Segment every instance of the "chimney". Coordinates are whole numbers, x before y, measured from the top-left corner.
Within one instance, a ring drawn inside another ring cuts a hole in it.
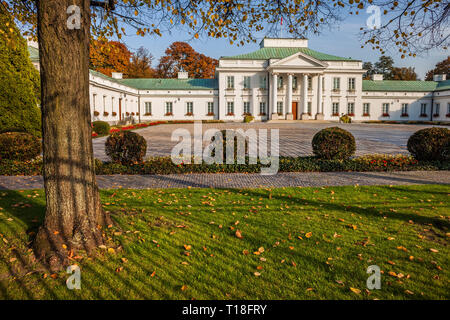
[[[123,73],[116,72],[112,72],[112,78],[115,79],[123,79]]]
[[[375,81],[383,81],[383,74],[373,74],[372,76],[372,80]]]
[[[438,75],[433,75],[433,81],[439,82],[441,81],[445,81],[446,79],[446,74],[436,74]]]
[[[188,79],[188,72],[178,72],[178,79]]]

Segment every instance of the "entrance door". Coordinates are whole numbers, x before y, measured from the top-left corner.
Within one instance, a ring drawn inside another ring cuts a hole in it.
[[[119,98],[119,119],[121,122],[122,118],[122,100],[123,99]]]
[[[293,119],[296,120],[297,120],[297,116],[298,102],[294,102],[292,103],[292,107]]]

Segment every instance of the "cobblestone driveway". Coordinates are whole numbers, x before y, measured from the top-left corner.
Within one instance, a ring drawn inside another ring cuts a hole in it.
[[[293,122],[289,123],[253,123],[249,124],[237,123],[225,123],[203,124],[203,133],[208,129],[215,128],[220,130],[227,129],[235,129],[242,128],[244,131],[250,128],[259,129],[279,129],[280,142],[280,154],[284,156],[303,156],[312,154],[311,141],[315,133],[324,128],[334,126],[338,126],[351,132],[355,137],[357,144],[357,149],[356,154],[361,155],[371,153],[382,153],[389,154],[408,153],[406,147],[407,141],[411,134],[428,126],[420,125],[366,124],[344,124],[328,123],[306,122]],[[178,142],[171,142],[171,136],[173,131],[178,128],[184,128],[193,133],[194,124],[172,124],[170,125],[160,125],[137,130],[139,134],[145,137],[148,145],[147,156],[170,156],[171,150]],[[102,160],[108,160],[104,150],[104,144],[107,137],[99,138],[93,140],[95,157]]]

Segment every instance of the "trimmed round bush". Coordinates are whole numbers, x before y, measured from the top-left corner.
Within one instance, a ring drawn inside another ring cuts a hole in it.
[[[318,158],[330,160],[345,160],[349,158],[354,154],[356,149],[356,145],[354,137],[351,133],[345,130],[338,127],[331,127],[322,130],[315,134],[312,140],[312,146],[313,152]]]
[[[142,163],[144,158],[146,154],[147,146],[146,140],[140,135],[134,132],[130,131],[121,131],[113,134],[108,137],[105,144],[105,152],[111,159],[114,162],[120,163],[124,165],[136,164],[137,163]]]
[[[450,160],[450,130],[446,128],[433,127],[420,130],[414,133],[408,140],[407,147],[409,152],[413,155],[415,159],[420,160]]]
[[[101,121],[94,121],[93,124],[93,131],[100,135],[106,135],[110,133],[110,126],[107,122]]]
[[[8,132],[0,134],[0,160],[6,159],[11,160],[18,160],[25,161],[33,159],[40,155],[42,148],[41,140],[37,137],[28,133],[22,132]]]

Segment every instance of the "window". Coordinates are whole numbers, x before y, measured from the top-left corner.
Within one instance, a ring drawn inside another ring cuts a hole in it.
[[[234,89],[234,76],[227,76],[227,89]]]
[[[266,89],[267,87],[267,80],[266,76],[260,76],[260,89]]]
[[[103,98],[103,111],[105,114],[106,110],[106,95],[104,95]]]
[[[208,102],[207,107],[207,114],[209,115],[213,115],[214,113],[214,102]]]
[[[244,101],[244,114],[250,114],[250,102],[246,101],[245,103]]]
[[[447,116],[450,116],[450,103],[448,103],[447,106]]]
[[[350,103],[348,103],[347,108],[347,114],[350,115],[354,115],[354,105],[356,105],[352,102]]]
[[[439,116],[440,112],[440,103],[436,103],[435,106],[434,114],[432,115],[436,116]]]
[[[383,116],[389,116],[389,103],[383,103],[382,106],[382,112]]]
[[[281,76],[279,76],[277,82],[277,87],[278,89],[282,89],[283,87],[283,77]]]
[[[427,104],[423,103],[422,102],[421,107],[420,116],[426,116],[427,110]]]
[[[322,77],[322,90],[324,93],[325,89],[325,77]]]
[[[186,114],[188,115],[192,115],[193,113],[193,102],[187,102],[186,105]]]
[[[96,106],[96,99],[97,95],[95,94],[93,94],[93,108],[95,112]]]
[[[339,103],[335,102],[333,103],[332,104],[332,114],[335,115],[339,115]]]
[[[404,103],[402,105],[402,110],[401,115],[404,116],[408,116],[408,104]]]
[[[293,90],[297,90],[298,86],[298,79],[295,75],[293,78],[292,85]]]
[[[340,78],[333,78],[333,90],[337,90],[336,91],[340,90]]]
[[[277,101],[277,112],[278,114],[282,114],[283,112],[283,102],[279,101],[278,103]]]
[[[355,78],[349,78],[348,81],[348,90],[350,91],[354,91],[355,89]]]
[[[250,89],[251,83],[251,77],[249,76],[244,76],[244,89]]]
[[[227,102],[227,114],[230,115],[234,115],[234,102]]]
[[[310,116],[312,113],[312,102],[308,102],[307,105],[307,112]]]
[[[173,103],[171,102],[166,102],[166,115],[172,115],[173,113]]]
[[[111,112],[114,113],[114,97],[111,97]]]
[[[307,79],[308,79],[307,84],[308,82],[308,90],[312,90],[312,77],[308,76]]]
[[[145,115],[151,115],[152,113],[152,106],[151,102],[145,102]]]
[[[264,102],[260,102],[260,115],[265,115],[266,113],[266,103]]]
[[[363,114],[364,116],[368,116],[370,113],[370,103],[364,103],[363,106]]]

